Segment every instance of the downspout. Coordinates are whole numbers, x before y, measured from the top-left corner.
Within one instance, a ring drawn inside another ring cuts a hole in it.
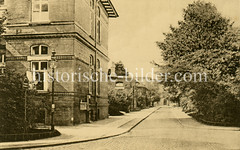
[[[95,50],[95,61],[94,65],[95,75],[95,82],[96,80],[97,78],[97,14],[96,9],[97,11],[96,7],[97,9],[98,0],[96,0],[95,6],[94,8],[94,12],[95,16],[93,17],[95,17],[94,21],[95,27],[95,36],[94,40],[95,44],[94,42],[95,46],[94,44]],[[94,95],[95,97],[95,110],[96,108],[95,117],[96,122],[98,119],[98,109],[97,94],[97,83],[96,81],[95,83]]]

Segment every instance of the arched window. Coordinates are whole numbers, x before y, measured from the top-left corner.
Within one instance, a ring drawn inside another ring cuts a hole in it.
[[[94,8],[94,0],[90,0],[90,5],[93,10]]]
[[[90,57],[90,64],[89,62],[90,66],[92,66],[94,65],[94,58],[91,54]]]
[[[48,47],[44,45],[35,45],[37,46],[32,46],[31,49],[31,55],[47,55],[48,53]]]
[[[97,68],[100,69],[101,68],[101,64],[99,59],[97,59]]]
[[[98,5],[97,12],[99,19],[101,16],[101,11],[99,6]]]
[[[100,20],[98,20],[97,25],[97,40],[99,44],[101,41],[101,25]]]

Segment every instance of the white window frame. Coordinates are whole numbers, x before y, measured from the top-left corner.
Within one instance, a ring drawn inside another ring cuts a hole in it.
[[[34,56],[44,55],[48,55],[49,51],[49,47],[45,45],[33,45],[35,46],[31,46],[31,55]],[[39,54],[34,54],[33,52],[34,50],[32,49],[36,47],[39,47]],[[47,47],[47,54],[42,54],[42,47]]]
[[[32,22],[49,22],[49,0],[32,0]],[[42,6],[45,4],[47,4],[48,11],[47,12],[43,12],[42,10]],[[35,12],[35,5],[37,4],[39,5],[39,9],[38,12]]]
[[[0,63],[5,64],[5,54],[1,54],[1,56],[0,56],[2,59]]]
[[[49,86],[48,81],[48,71],[47,71],[49,67],[49,62],[47,61],[31,61],[31,65],[32,77],[31,78],[33,82],[35,78],[36,81],[35,77],[33,77],[34,73],[33,75],[33,72],[38,73],[36,72],[44,73],[43,78],[44,76],[43,83],[43,90],[36,90],[39,91],[44,91],[44,92],[48,91]],[[41,64],[42,62],[46,62],[47,63],[47,67],[46,70],[41,70]],[[38,70],[34,70],[33,67],[33,63],[38,63],[38,68],[39,66]]]

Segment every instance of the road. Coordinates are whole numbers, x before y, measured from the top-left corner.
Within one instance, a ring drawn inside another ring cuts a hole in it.
[[[168,107],[164,108],[161,108],[140,124],[129,133],[118,137],[102,140],[92,142],[75,144],[62,146],[42,148],[38,148],[38,150],[42,149],[57,150],[109,150],[212,150],[235,149],[240,149],[240,131],[227,130],[223,130],[211,128],[202,128],[207,127],[201,124],[190,118],[186,119],[176,117],[176,113],[175,108]],[[188,126],[183,125],[187,122]]]

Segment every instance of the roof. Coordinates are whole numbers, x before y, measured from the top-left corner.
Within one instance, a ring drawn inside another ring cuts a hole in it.
[[[119,17],[119,16],[111,1],[112,0],[100,0],[100,1],[105,9],[107,13],[109,18],[114,18]]]

